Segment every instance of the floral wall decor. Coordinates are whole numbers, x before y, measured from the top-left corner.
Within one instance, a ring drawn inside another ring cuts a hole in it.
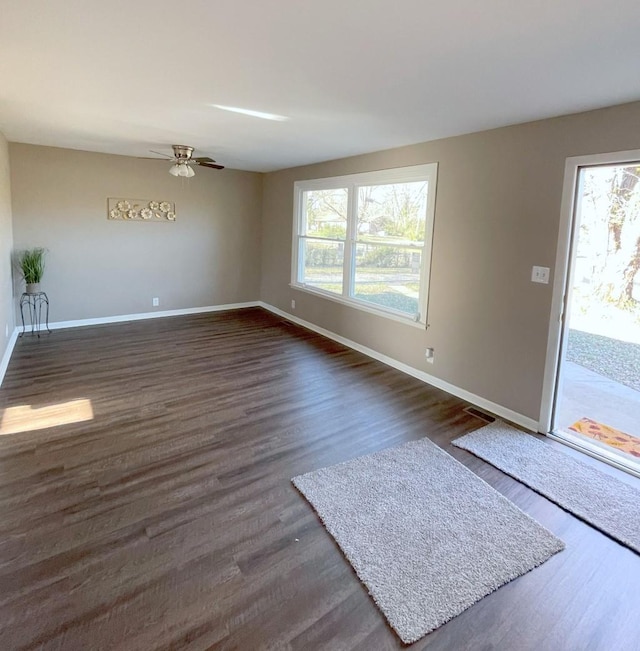
[[[133,199],[108,198],[108,202],[107,219],[112,220],[137,221],[172,222],[176,220],[175,206],[174,202],[164,201]]]

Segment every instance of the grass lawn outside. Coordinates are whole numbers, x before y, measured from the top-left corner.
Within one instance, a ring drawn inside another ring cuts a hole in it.
[[[415,315],[418,311],[419,282],[416,281],[416,274],[409,269],[361,268],[357,268],[354,298],[369,302],[381,306],[397,310],[411,316]],[[342,267],[310,267],[305,270],[305,282],[313,287],[338,294],[342,294],[342,284],[336,280],[342,280]]]

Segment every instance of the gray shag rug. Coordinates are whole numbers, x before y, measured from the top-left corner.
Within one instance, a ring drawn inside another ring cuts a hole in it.
[[[531,518],[460,463],[426,438],[296,477],[291,481],[313,506],[327,529],[336,541],[393,629],[405,643],[412,643],[457,615],[504,584],[536,567],[564,548],[564,543]]]
[[[471,452],[621,543],[640,554],[640,490],[566,454],[547,443],[502,422],[498,421],[453,441],[453,445]]]

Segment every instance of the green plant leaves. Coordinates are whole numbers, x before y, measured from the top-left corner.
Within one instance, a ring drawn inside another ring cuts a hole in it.
[[[44,265],[45,249],[41,248],[35,248],[22,251],[17,255],[17,264],[27,284],[36,283],[41,282],[44,273],[45,263]]]

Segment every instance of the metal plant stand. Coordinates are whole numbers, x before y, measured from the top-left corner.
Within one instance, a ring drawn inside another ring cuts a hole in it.
[[[19,335],[21,338],[25,333],[26,329],[24,315],[24,309],[27,305],[31,326],[31,334],[36,334],[39,338],[43,322],[42,318],[44,310],[46,332],[51,333],[48,323],[49,315],[49,300],[45,292],[38,292],[36,293],[22,293],[20,300],[20,308],[22,324],[22,331]]]

